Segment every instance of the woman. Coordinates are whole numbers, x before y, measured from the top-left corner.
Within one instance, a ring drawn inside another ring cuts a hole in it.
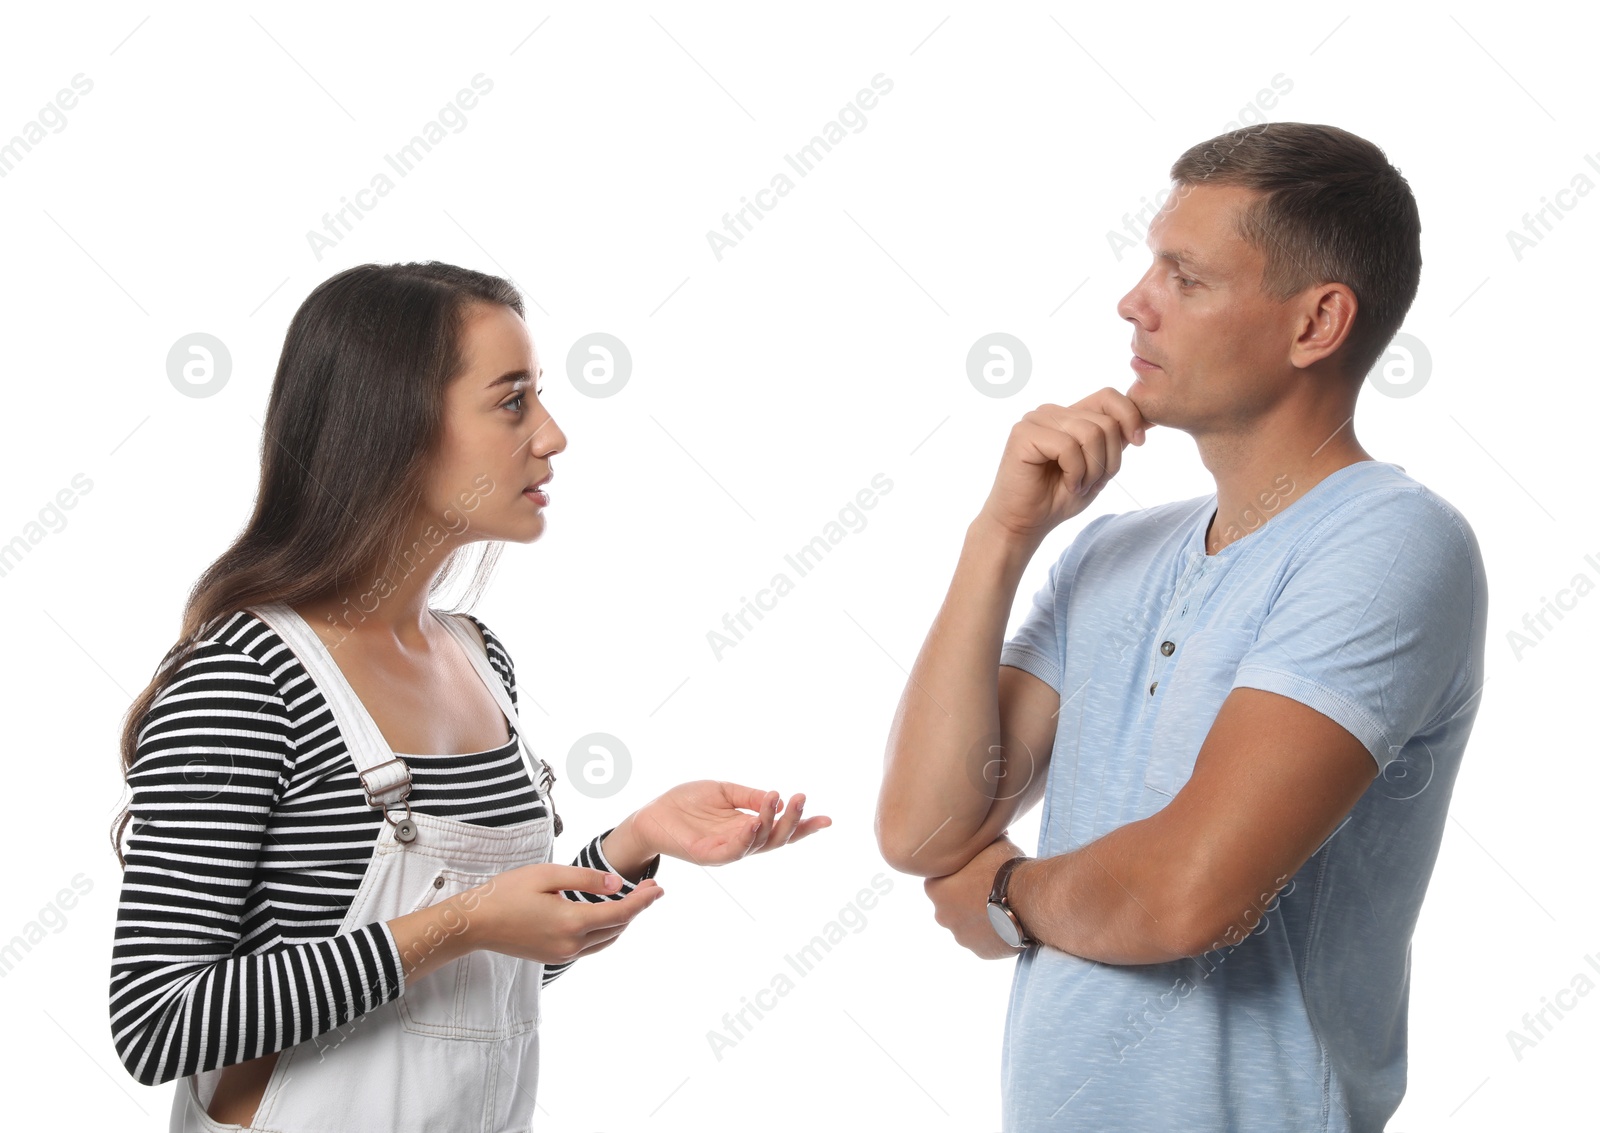
[[[473,543],[486,544],[470,592],[476,599],[504,541],[531,542],[542,533],[552,459],[566,439],[530,387],[541,372],[516,290],[504,280],[444,263],[352,267],[316,287],[290,323],[268,406],[258,498],[250,524],[193,588],[177,643],[126,718],[121,749],[132,800],[112,836],[125,868],[111,972],[112,1036],[128,1072],[146,1085],[178,1080],[172,1130],[513,1130],[530,1126],[538,1067],[540,990],[578,958],[606,948],[664,892],[652,877],[662,854],[710,866],[790,843],[830,824],[825,816],[800,819],[803,799],[712,780],[681,784],[588,842],[570,867],[550,863],[556,817],[547,764],[529,773],[512,660],[502,641],[472,614],[442,616],[427,605]]]

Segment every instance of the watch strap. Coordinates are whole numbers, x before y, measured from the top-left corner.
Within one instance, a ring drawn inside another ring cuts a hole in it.
[[[1032,859],[1024,855],[1019,855],[1006,861],[997,869],[991,888],[989,903],[1005,909],[1011,921],[1016,927],[1023,946],[1031,945],[1035,942],[1022,923],[1018,914],[1009,901],[1009,884],[1012,872],[1021,863]]]
[[[1020,855],[1003,862],[995,873],[990,893],[989,900],[1010,906],[1007,900],[1008,894],[1010,875],[1018,864],[1029,859],[1024,855]]]

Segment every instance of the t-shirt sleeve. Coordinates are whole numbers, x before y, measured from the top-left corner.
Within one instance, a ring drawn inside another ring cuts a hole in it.
[[[1019,628],[1002,646],[1000,664],[1022,669],[1045,682],[1061,694],[1063,683],[1065,634],[1061,619],[1065,612],[1072,578],[1086,548],[1104,524],[1113,517],[1108,514],[1097,517],[1088,524],[1050,566],[1046,580],[1037,590]]]
[[[1382,771],[1412,737],[1422,732],[1465,693],[1476,633],[1474,620],[1483,600],[1478,546],[1470,530],[1454,511],[1411,489],[1357,497],[1323,522],[1314,536],[1294,554],[1262,620],[1256,640],[1241,659],[1232,687],[1256,687],[1295,699],[1331,718],[1362,742]],[[1347,508],[1359,514],[1352,523]]]
[[[1060,559],[1051,564],[1046,581],[1038,588],[1019,628],[1002,646],[1000,664],[1021,669],[1028,672],[1060,692],[1062,683],[1060,651],[1056,634],[1056,612],[1057,604],[1056,581]]]
[[[244,918],[271,811],[290,779],[294,758],[293,735],[283,699],[262,663],[219,643],[206,642],[183,664],[154,702],[142,725],[129,777],[131,822],[112,953],[109,1008],[113,1043],[126,1070],[142,1084],[155,1085],[236,1063],[313,1039],[399,996],[404,988],[403,961],[386,923],[374,922],[321,941],[246,952]]]

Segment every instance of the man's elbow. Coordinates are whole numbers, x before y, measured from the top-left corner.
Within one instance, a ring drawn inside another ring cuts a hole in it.
[[[929,834],[909,831],[906,825],[887,816],[880,807],[875,822],[874,831],[880,855],[889,866],[898,872],[912,876],[939,877],[958,871],[972,858],[971,852],[963,855],[964,847],[935,847]]]
[[[925,867],[929,858],[917,863],[916,847],[909,845],[899,832],[885,822],[880,815],[874,831],[880,856],[893,869],[900,873],[930,877],[920,866]]]

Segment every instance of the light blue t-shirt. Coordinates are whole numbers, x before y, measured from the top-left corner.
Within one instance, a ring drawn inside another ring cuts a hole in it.
[[[1345,821],[1296,874],[1242,941],[1195,958],[1151,965],[1108,965],[1040,945],[1019,954],[1009,1003],[1002,1066],[1004,1131],[1380,1131],[1405,1093],[1410,941],[1440,842],[1454,781],[1479,701],[1486,631],[1486,578],[1475,536],[1459,511],[1391,463],[1361,460],[1301,490],[1285,475],[1261,496],[1261,525],[1208,557],[1203,543],[1216,495],[1093,519],[1061,555],[1000,659],[1049,683],[1063,698],[1044,796],[1037,856],[1058,856],[1163,808],[1187,781],[1204,738],[1232,687],[1262,688],[1306,703],[1357,736],[1382,770]]]

